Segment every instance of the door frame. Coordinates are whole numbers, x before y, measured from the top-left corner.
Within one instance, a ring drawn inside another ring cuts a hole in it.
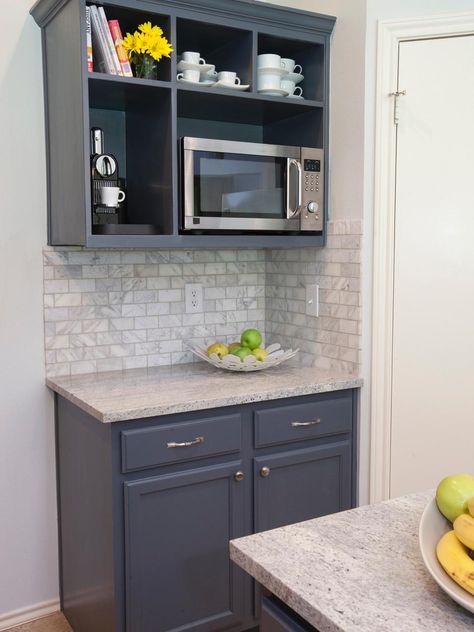
[[[469,12],[398,21],[381,21],[378,26],[377,45],[374,192],[373,277],[371,386],[369,502],[377,502],[388,499],[390,494],[392,384],[393,348],[393,337],[395,226],[396,154],[397,129],[394,120],[394,97],[389,94],[405,88],[398,84],[398,60],[400,43],[406,41],[474,34],[474,12]]]

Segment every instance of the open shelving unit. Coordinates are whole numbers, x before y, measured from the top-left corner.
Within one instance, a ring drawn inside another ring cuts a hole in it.
[[[160,60],[157,81],[88,72],[85,48],[85,10],[88,0],[40,0],[31,11],[43,30],[48,156],[49,240],[50,245],[82,245],[90,247],[264,247],[324,245],[325,234],[294,235],[262,234],[183,234],[180,230],[180,176],[178,139],[184,136],[323,148],[327,166],[329,44],[334,18],[246,0],[165,0],[159,1],[113,0],[101,2],[109,19],[118,19],[123,33],[134,31],[140,22],[149,21],[161,27],[175,49],[170,59]],[[93,125],[104,129],[106,152],[114,154],[118,161],[120,176],[126,179],[126,225],[154,226],[155,234],[102,234],[92,219],[90,180],[90,129]],[[304,79],[302,84],[305,100],[260,95],[257,91],[257,55],[269,52],[293,58],[303,66]],[[186,85],[177,81],[177,57],[184,50],[196,50],[219,70],[235,70],[242,82],[251,86],[248,92]]]

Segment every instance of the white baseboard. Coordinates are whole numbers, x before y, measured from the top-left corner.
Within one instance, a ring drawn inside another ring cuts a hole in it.
[[[24,608],[9,612],[10,613],[0,614],[0,631],[6,630],[15,626],[30,622],[30,621],[44,617],[60,610],[60,604],[59,599],[55,599],[43,602]]]

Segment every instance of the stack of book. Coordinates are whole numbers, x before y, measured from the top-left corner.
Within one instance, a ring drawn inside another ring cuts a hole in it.
[[[123,39],[121,29],[118,20],[108,20],[103,7],[94,5],[86,6],[87,61],[89,73],[93,71],[122,76],[132,77],[133,73],[125,50],[123,46]]]

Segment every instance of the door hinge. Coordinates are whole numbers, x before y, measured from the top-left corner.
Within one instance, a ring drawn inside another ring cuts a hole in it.
[[[391,96],[394,97],[394,101],[393,120],[395,125],[398,125],[399,121],[399,107],[398,100],[400,96],[405,96],[406,94],[406,90],[402,90],[404,91],[398,91],[392,92],[387,96]]]

